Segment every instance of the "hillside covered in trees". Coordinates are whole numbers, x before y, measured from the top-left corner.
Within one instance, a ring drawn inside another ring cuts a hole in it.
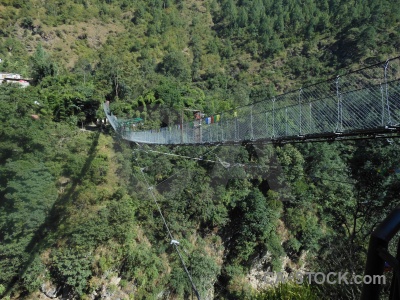
[[[146,182],[153,186],[160,206],[172,233],[180,243],[181,253],[202,299],[269,299],[276,290],[266,284],[265,271],[302,271],[363,273],[368,237],[372,230],[399,202],[399,141],[390,139],[276,146],[270,145],[207,146],[153,147],[125,143],[105,124],[94,125],[105,116],[100,104],[109,99],[113,112],[119,116],[143,118],[143,128],[161,127],[159,111],[193,109],[212,114],[264,99],[332,76],[349,68],[355,69],[397,56],[400,49],[400,7],[396,1],[379,0],[351,1],[334,0],[176,1],[77,0],[73,1],[1,0],[0,5],[0,72],[18,73],[31,80],[31,86],[23,89],[13,84],[0,84],[0,297],[7,299],[174,299],[190,299],[191,285],[167,234]],[[361,285],[287,285],[278,291],[299,295],[299,299],[358,299]],[[201,158],[194,160],[161,153]],[[193,114],[186,110],[183,117],[189,120]]]

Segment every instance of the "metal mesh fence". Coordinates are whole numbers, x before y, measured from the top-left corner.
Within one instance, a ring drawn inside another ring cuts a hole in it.
[[[129,127],[125,128],[123,124],[126,120],[118,120],[109,110],[108,104],[104,104],[104,109],[111,125],[124,139],[141,143],[158,144],[188,144],[213,143],[297,137],[302,137],[330,133],[345,133],[358,132],[363,130],[396,127],[400,126],[400,57],[391,60],[339,76],[332,79],[246,106],[190,122],[175,125],[154,130],[136,131]]]

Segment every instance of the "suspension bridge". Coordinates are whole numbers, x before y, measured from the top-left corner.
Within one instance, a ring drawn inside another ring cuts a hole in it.
[[[112,114],[109,103],[103,105],[107,118],[112,127],[123,139],[141,144],[168,145],[225,144],[234,144],[246,142],[276,143],[287,142],[348,139],[354,137],[372,138],[400,136],[400,56],[380,63],[354,71],[265,100],[210,116],[201,116],[190,122],[181,122],[150,130],[137,130],[135,125],[139,118],[123,119]],[[378,227],[371,235],[365,274],[371,276],[382,275],[386,261],[395,268],[390,299],[398,299],[400,294],[399,276],[400,246],[398,248],[397,257],[393,257],[388,251],[388,244],[400,227],[400,205]],[[177,246],[179,242],[172,236],[152,188],[145,179],[151,194],[170,237],[171,243],[177,252],[197,298],[201,299]],[[379,299],[380,289],[379,284],[364,284],[361,299]],[[201,159],[181,156],[190,159]],[[147,151],[161,153],[154,150]]]
[[[239,143],[245,141],[277,142],[339,139],[351,136],[374,136],[393,134],[397,135],[400,131],[400,56],[387,61],[341,75],[319,83],[311,85],[268,99],[248,105],[189,122],[181,122],[166,127],[149,130],[136,130],[132,125],[132,120],[119,118],[111,113],[108,102],[103,105],[108,120],[114,129],[126,140],[139,143],[172,145],[183,144],[204,144]]]

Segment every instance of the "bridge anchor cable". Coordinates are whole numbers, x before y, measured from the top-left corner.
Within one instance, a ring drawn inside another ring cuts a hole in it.
[[[158,203],[154,193],[153,189],[150,185],[144,173],[142,168],[138,165],[141,171],[141,173],[147,186],[148,186],[148,190],[151,196],[163,221],[164,225],[167,230],[171,243],[175,249],[180,259],[182,265],[184,269],[191,284],[193,290],[198,300],[200,300],[200,296],[194,283],[192,277],[189,272],[181,254],[178,247],[179,243],[176,239],[174,239],[169,228],[164,216]]]

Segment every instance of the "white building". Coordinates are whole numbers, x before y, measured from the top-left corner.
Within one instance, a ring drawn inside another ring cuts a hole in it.
[[[0,72],[0,84],[4,83],[2,82],[11,83],[16,83],[20,85],[24,88],[30,85],[29,82],[29,80],[25,79],[22,78],[20,74],[12,73]]]

